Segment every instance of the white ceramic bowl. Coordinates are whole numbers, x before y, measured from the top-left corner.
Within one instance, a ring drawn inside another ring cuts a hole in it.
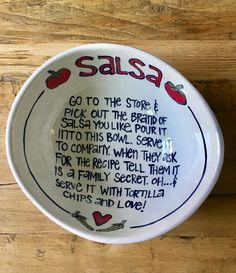
[[[45,215],[66,229],[85,238],[99,242],[110,243],[130,243],[146,240],[162,234],[179,225],[197,209],[211,191],[218,177],[223,162],[223,138],[215,117],[206,102],[194,87],[179,73],[168,64],[152,55],[137,49],[125,46],[112,44],[93,44],[78,47],[59,54],[40,67],[24,84],[13,104],[8,121],[6,142],[8,161],[15,178],[26,195]]]

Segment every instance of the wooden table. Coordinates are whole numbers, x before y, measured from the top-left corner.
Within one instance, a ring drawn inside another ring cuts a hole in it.
[[[235,169],[236,155],[236,40],[236,0],[204,0],[194,1],[188,0],[116,1],[108,0],[86,1],[46,1],[40,0],[18,1],[0,1],[0,180],[0,273],[69,272],[104,273],[112,272],[143,273],[155,272],[196,273],[202,272],[213,273],[236,273],[236,173]],[[138,47],[164,59],[186,76],[199,90],[213,109],[222,128],[225,140],[225,162],[221,176],[211,195],[193,216],[177,228],[158,238],[138,244],[122,245],[108,245],[96,243],[80,238],[64,230],[49,220],[33,206],[18,187],[8,167],[5,150],[5,130],[7,117],[12,103],[22,84],[35,69],[55,54],[72,47],[91,42],[114,42]]]

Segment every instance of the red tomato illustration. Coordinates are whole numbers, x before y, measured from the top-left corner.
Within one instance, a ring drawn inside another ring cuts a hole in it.
[[[170,97],[174,100],[179,104],[184,105],[186,105],[187,101],[185,95],[181,90],[183,87],[183,85],[176,85],[176,86],[171,82],[169,81],[165,83],[165,89]]]
[[[65,68],[62,68],[57,71],[55,71],[49,70],[48,73],[52,74],[47,78],[46,82],[46,86],[50,89],[53,89],[66,82],[69,78],[71,74],[71,71],[69,69]]]

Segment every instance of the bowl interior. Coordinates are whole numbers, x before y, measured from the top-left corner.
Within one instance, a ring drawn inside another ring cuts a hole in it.
[[[201,203],[214,185],[221,164],[222,142],[220,132],[214,117],[209,108],[199,94],[186,79],[164,62],[144,52],[127,47],[111,45],[92,45],[71,50],[52,59],[38,70],[27,82],[22,89],[14,105],[9,123],[9,153],[10,163],[16,178],[26,194],[44,213],[62,226],[86,238],[103,242],[129,242],[140,241],[160,234],[172,228],[191,214]]]

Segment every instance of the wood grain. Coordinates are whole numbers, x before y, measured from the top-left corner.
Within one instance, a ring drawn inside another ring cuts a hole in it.
[[[38,235],[31,235],[26,236],[20,235],[15,236],[6,234],[0,237],[0,245],[4,245],[4,251],[1,251],[1,258],[6,262],[1,267],[2,272],[26,273],[45,272],[55,272],[59,273],[70,272],[92,273],[96,272],[101,273],[119,272],[126,273],[150,273],[157,272],[196,273],[203,272],[216,273],[214,272],[224,273],[235,272],[235,242],[227,238],[220,238],[217,240],[210,238],[168,238],[170,237],[158,238],[146,243],[121,246],[99,245],[68,234],[58,236],[53,234],[49,238]],[[14,271],[9,271],[9,268],[14,268]]]
[[[151,40],[153,41],[162,39],[175,40],[189,40],[193,39],[202,40],[235,40],[235,26],[236,6],[234,0],[220,1],[196,1],[187,0],[183,1],[177,0],[158,0],[150,1],[146,0],[116,1],[111,0],[83,1],[43,1],[1,1],[1,29],[0,34],[2,38],[2,43],[15,43],[36,40],[69,40],[73,39],[80,40],[110,40],[131,41],[132,39]]]
[[[120,0],[73,1],[58,0],[46,1],[42,0],[12,1],[0,0],[0,178],[0,272],[7,273],[65,272],[98,273],[114,272],[119,273],[170,273],[236,273],[236,174],[235,170],[236,154],[236,124],[236,1],[232,0],[132,0],[128,1]],[[33,206],[18,187],[8,167],[5,149],[5,131],[7,119],[11,105],[20,88],[31,73],[47,60],[58,53],[78,45],[95,42],[109,42],[125,44],[142,49],[162,58],[176,68],[192,82],[208,102],[215,114],[223,131],[225,142],[225,161],[221,175],[211,195],[195,214],[177,228],[160,237],[139,244],[123,245],[108,245],[91,242],[78,237],[66,231],[52,222]]]

